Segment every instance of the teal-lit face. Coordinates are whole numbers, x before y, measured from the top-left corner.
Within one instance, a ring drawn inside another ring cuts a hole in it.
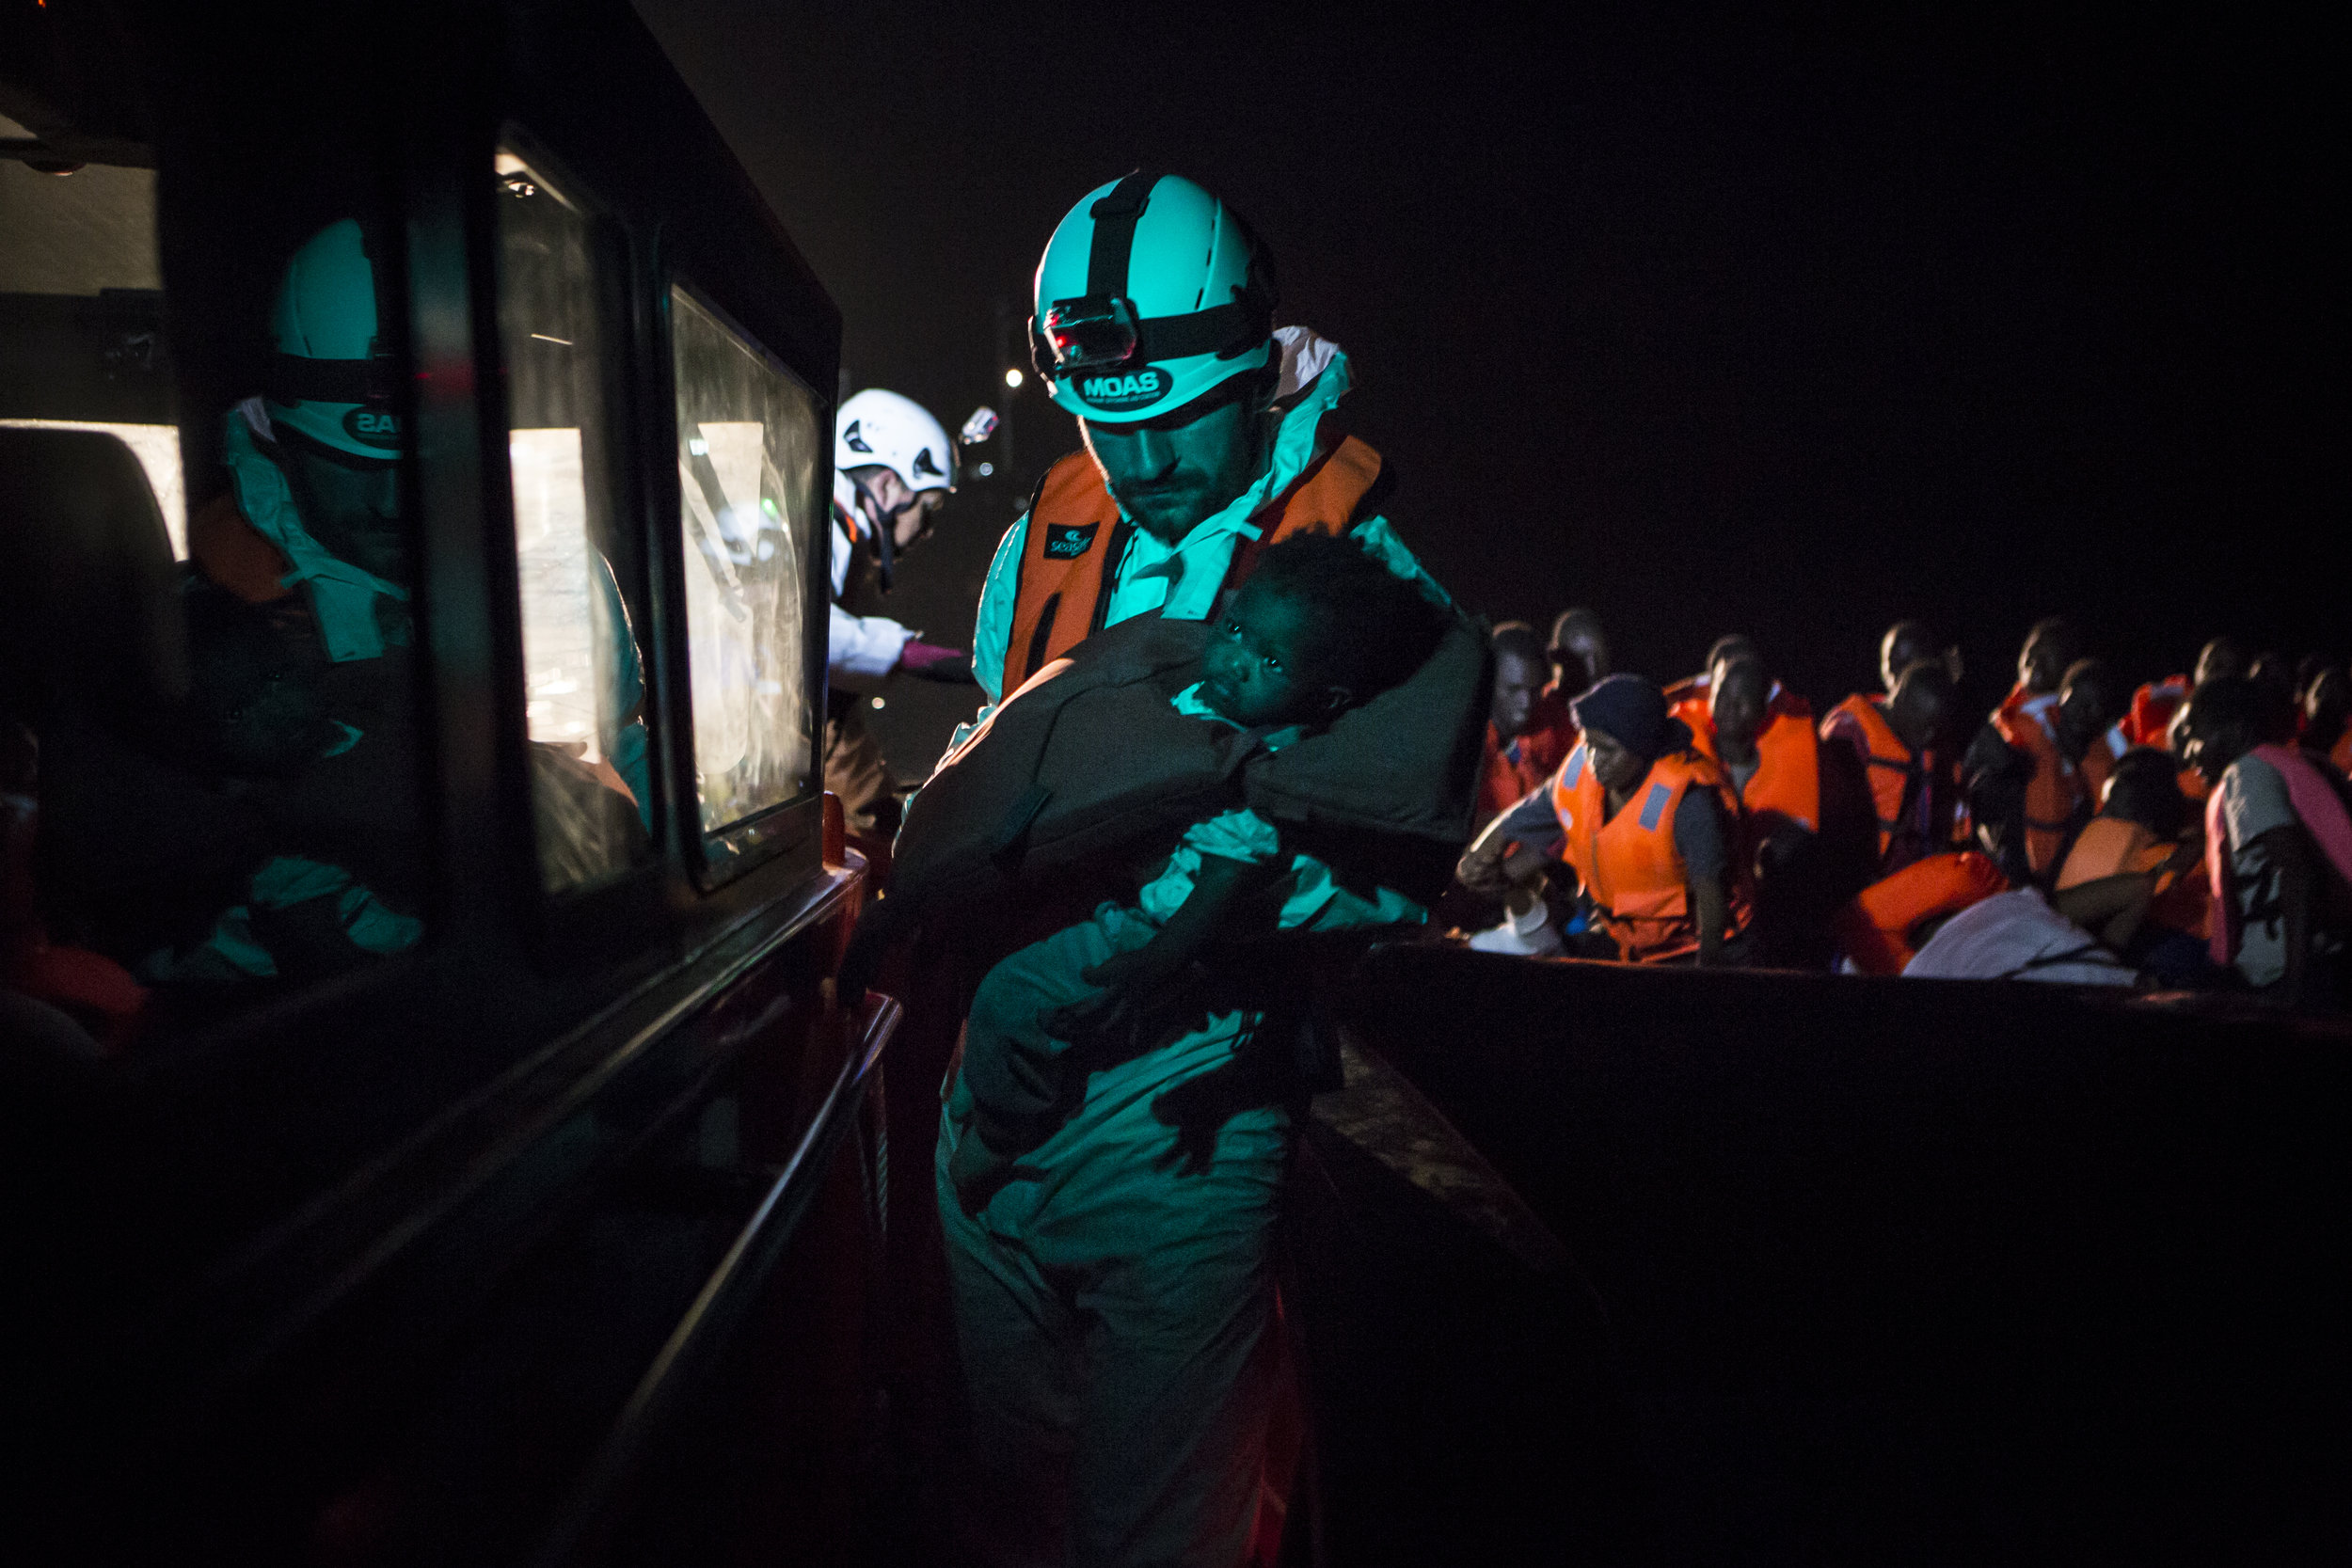
[[[1080,420],[1086,444],[1102,469],[1111,494],[1138,526],[1170,544],[1182,539],[1192,528],[1223,509],[1257,480],[1265,463],[1263,409],[1248,390],[1248,377],[1236,377],[1214,393],[1152,420],[1124,424]]]
[[[1289,597],[1246,586],[1233,599],[1213,627],[1202,656],[1201,699],[1228,721],[1248,727],[1289,725],[1325,717],[1346,705],[1348,692],[1318,677],[1305,662],[1311,611]]]
[[[330,553],[376,576],[405,585],[408,579],[405,536],[401,518],[398,464],[395,460],[350,456],[290,431],[279,432],[295,503],[305,530]]]

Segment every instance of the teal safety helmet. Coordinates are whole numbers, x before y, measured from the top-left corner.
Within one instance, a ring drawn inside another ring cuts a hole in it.
[[[1090,422],[1132,424],[1184,406],[1233,377],[1275,363],[1271,327],[1276,291],[1271,257],[1236,213],[1200,185],[1181,177],[1140,169],[1088,193],[1057,225],[1036,273],[1031,337],[1033,364],[1057,404]]]
[[[273,423],[353,456],[391,461],[400,454],[403,435],[395,404],[396,377],[393,362],[380,341],[377,278],[359,223],[342,218],[313,234],[290,259],[273,308],[272,330],[275,351],[264,383],[264,402]]]

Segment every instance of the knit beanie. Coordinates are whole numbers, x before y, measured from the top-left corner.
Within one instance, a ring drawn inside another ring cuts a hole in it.
[[[1632,673],[1616,673],[1604,679],[1571,702],[1571,713],[1581,729],[1603,731],[1630,752],[1648,762],[1669,751],[1674,725],[1661,689],[1656,684]]]

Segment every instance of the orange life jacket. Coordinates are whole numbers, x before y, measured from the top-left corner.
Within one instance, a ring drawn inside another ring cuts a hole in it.
[[[2190,679],[2185,674],[2177,674],[2162,681],[2142,685],[2134,695],[2130,709],[2120,725],[2130,745],[2167,749],[2169,725],[2190,692]]]
[[[1031,506],[999,690],[1012,693],[1034,673],[1103,627],[1130,529],[1089,452],[1066,455],[1049,469]],[[1252,519],[1262,536],[1235,547],[1225,586],[1238,584],[1264,545],[1303,532],[1342,533],[1358,520],[1359,508],[1380,474],[1381,458],[1369,445],[1348,436],[1316,458],[1288,489],[1269,501]]]
[[[1926,857],[1867,887],[1839,911],[1835,923],[1840,945],[1858,970],[1869,974],[1899,974],[1915,954],[1910,934],[1926,920],[1952,914],[2008,888],[2006,879],[1988,857],[1972,849]]]
[[[1480,779],[1478,811],[1481,820],[1493,818],[1545,784],[1553,768],[1543,766],[1531,742],[1538,738],[1533,731],[1516,737],[1516,744],[1504,740],[1491,722],[1486,727]]]
[[[1659,757],[1621,809],[1604,822],[1605,791],[1580,743],[1550,784],[1550,801],[1563,831],[1560,857],[1574,869],[1626,960],[1651,963],[1691,953],[1699,945],[1687,886],[1687,870],[1674,842],[1674,816],[1691,787],[1714,789],[1729,816],[1736,812],[1714,764],[1696,751]],[[1752,914],[1741,878],[1734,877],[1729,889],[1732,930],[1743,929]]]
[[[2085,796],[2080,772],[2060,754],[2051,718],[2057,706],[2054,694],[2037,715],[2026,705],[2035,700],[2019,685],[1994,712],[1992,721],[2005,742],[2031,758],[2035,769],[2026,790],[2025,829],[2026,863],[2033,876],[2042,877],[2057,863],[2077,807]]]
[[[1818,741],[1808,705],[1793,697],[1785,705],[1774,704],[1756,737],[1758,767],[1742,789],[1736,786],[1717,750],[1713,729],[1702,704],[1698,722],[1688,720],[1697,750],[1713,761],[1745,825],[1750,847],[1765,838],[1782,821],[1790,822],[1811,833],[1820,830],[1820,781]]]
[[[1879,853],[1883,859],[1890,851],[1896,832],[1903,826],[1905,806],[1911,798],[1912,781],[1916,774],[1922,789],[1928,785],[1924,768],[1915,767],[1914,756],[1886,721],[1881,700],[1855,693],[1839,703],[1822,725],[1821,734],[1828,736],[1838,715],[1848,715],[1858,728],[1865,744],[1866,773],[1878,828]]]

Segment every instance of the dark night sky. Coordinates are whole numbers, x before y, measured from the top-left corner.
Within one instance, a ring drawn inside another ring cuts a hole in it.
[[[2070,612],[2137,677],[2178,669],[2216,628],[2296,649],[2346,646],[2345,245],[2340,55],[2319,19],[2220,7],[2205,18],[1997,16],[1975,7],[1943,23],[1815,6],[1576,8],[1532,18],[1453,6],[1402,24],[1260,5],[1010,8],[639,0],[644,14],[845,310],[850,375],[923,398],[949,420],[1003,396],[998,301],[1020,300],[1052,224],[1089,186],[1146,161],[1196,177],[1244,211],[1277,251],[1288,319],[1335,338],[1357,360],[1354,424],[1401,472],[1393,516],[1437,576],[1478,610],[1535,619],[1578,600],[1602,610],[1625,665],[1670,679],[1727,628],[1756,634],[1785,676],[1823,705],[1871,678],[1875,634],[1897,614],[1922,614],[1961,640],[1988,699],[2033,617]],[[1018,499],[1001,483],[960,496],[942,538],[909,566],[891,610],[946,641],[964,637],[980,568]],[[1032,390],[1016,404],[1020,496],[1040,465],[1076,444],[1073,424]],[[951,703],[939,690],[895,693],[888,737],[910,768]]]

